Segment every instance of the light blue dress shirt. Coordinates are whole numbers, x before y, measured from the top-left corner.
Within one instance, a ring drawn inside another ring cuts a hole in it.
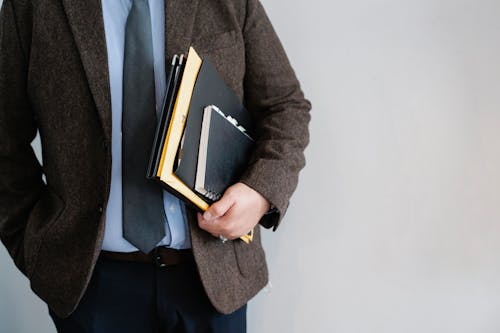
[[[139,250],[122,237],[122,162],[121,135],[123,72],[125,30],[126,20],[132,5],[132,0],[102,0],[102,6],[107,48],[111,96],[112,118],[112,163],[111,186],[106,212],[106,220],[104,240],[102,250],[118,252],[131,252]],[[157,110],[157,115],[159,115],[166,88],[165,57],[165,33],[164,0],[149,0],[149,4],[151,16],[154,62],[155,87]],[[165,220],[166,237],[157,245],[180,249],[191,248],[184,203],[164,190],[163,192],[164,207],[168,222]]]

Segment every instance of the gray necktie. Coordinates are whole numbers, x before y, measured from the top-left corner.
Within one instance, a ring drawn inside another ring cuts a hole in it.
[[[123,211],[123,236],[132,244],[145,253],[149,253],[161,240],[165,235],[164,224],[166,220],[163,204],[162,191],[158,185],[148,181],[145,177],[156,124],[155,102],[154,67],[150,12],[147,0],[134,0],[126,24],[123,79],[122,145],[122,179]]]

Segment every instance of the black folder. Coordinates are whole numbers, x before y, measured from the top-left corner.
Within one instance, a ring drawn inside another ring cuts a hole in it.
[[[196,82],[190,104],[189,111],[184,134],[182,150],[179,163],[175,173],[184,183],[192,189],[195,188],[196,171],[198,156],[203,114],[205,107],[211,105],[216,105],[226,116],[230,116],[237,120],[240,125],[244,127],[252,138],[254,134],[254,130],[253,121],[249,113],[245,108],[239,98],[226,84],[213,65],[206,59],[203,60]]]
[[[169,72],[167,76],[166,91],[162,107],[162,111],[157,123],[157,127],[154,139],[149,165],[147,172],[147,179],[154,179],[156,177],[160,163],[161,151],[164,144],[175,101],[180,83],[184,64],[184,56],[174,55],[171,64]]]

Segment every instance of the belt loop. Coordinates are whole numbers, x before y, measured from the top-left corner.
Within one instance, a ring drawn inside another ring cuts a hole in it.
[[[152,256],[154,264],[155,262],[156,267],[161,268],[166,267],[166,264],[162,263],[161,260],[161,256],[159,252],[159,247],[155,247],[153,251],[152,252]]]

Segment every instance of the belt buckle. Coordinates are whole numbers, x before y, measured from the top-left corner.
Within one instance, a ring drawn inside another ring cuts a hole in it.
[[[161,256],[159,252],[159,247],[157,247],[153,250],[152,255],[154,264],[159,268],[163,268],[167,266],[166,264],[161,262]]]

